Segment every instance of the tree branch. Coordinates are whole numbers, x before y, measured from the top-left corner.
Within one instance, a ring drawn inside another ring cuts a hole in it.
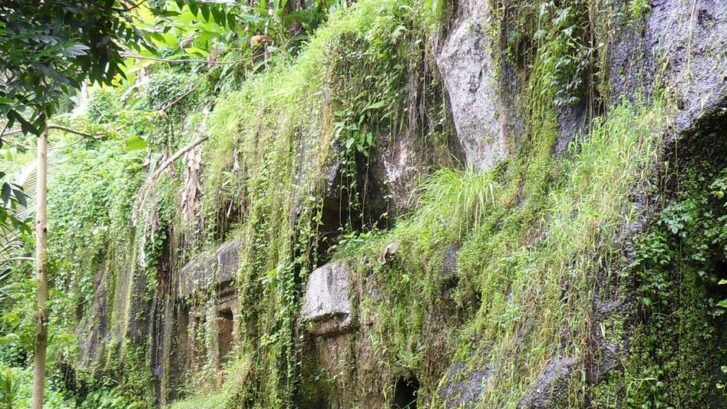
[[[228,61],[211,61],[200,59],[170,59],[154,57],[140,55],[127,53],[121,53],[122,57],[135,59],[142,60],[147,60],[160,62],[173,63],[196,63],[218,65],[228,65],[235,64],[245,61],[241,59],[240,60]]]
[[[155,179],[159,177],[164,170],[182,156],[200,144],[208,139],[209,137],[206,136],[198,138],[175,153],[161,164],[152,174],[147,180],[147,184],[153,183]]]
[[[124,1],[120,1],[123,7],[121,8],[113,8],[112,6],[111,10],[118,12],[128,12],[133,10],[139,7],[144,4],[148,0],[143,0],[136,3],[132,2],[133,1],[128,1],[129,5],[123,3],[125,3]]]
[[[0,139],[10,136],[11,136],[23,133],[23,131],[21,130],[15,130],[11,131],[8,131],[4,133],[0,134]]]
[[[209,138],[208,136],[198,138],[175,153],[161,164],[146,180],[138,192],[135,200],[136,204],[132,210],[132,222],[135,226],[138,217],[138,213],[144,206],[142,205],[146,202],[148,194],[156,179],[161,175],[163,171],[183,155],[185,154]]]
[[[67,127],[59,125],[48,125],[46,129],[49,130],[58,130],[69,133],[75,134],[83,137],[92,138],[97,138],[102,135],[95,135],[82,131],[77,130]],[[8,131],[4,133],[0,134],[0,139],[10,136],[12,136],[24,133],[22,130],[11,130],[13,131]]]
[[[75,134],[84,137],[90,138],[94,138],[94,139],[99,137],[102,135],[95,135],[88,133],[63,126],[57,125],[50,125],[46,128],[49,130],[60,130],[64,132]]]
[[[196,87],[190,87],[192,88],[188,90],[178,97],[173,101],[167,104],[163,107],[159,110],[163,112],[164,112],[168,109],[182,100],[196,90]]]

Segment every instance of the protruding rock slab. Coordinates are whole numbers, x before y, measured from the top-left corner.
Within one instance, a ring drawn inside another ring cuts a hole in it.
[[[641,96],[645,91],[669,89],[670,99],[679,107],[674,124],[678,131],[688,130],[705,114],[717,109],[727,96],[727,13],[727,2],[719,0],[695,1],[667,0],[652,0],[644,21],[627,30],[609,46],[609,65],[612,102],[616,103],[624,96]]]
[[[179,287],[179,296],[186,297],[200,289],[209,287],[212,283],[214,278],[214,273],[216,269],[216,259],[209,254],[198,255],[191,260],[180,270],[178,283]]]
[[[220,283],[230,281],[235,278],[239,267],[240,255],[240,242],[237,240],[233,240],[223,244],[217,249],[215,256],[218,268],[217,275],[217,282]]]
[[[308,280],[301,313],[302,319],[313,323],[312,332],[322,335],[343,331],[349,328],[351,323],[351,307],[349,297],[349,273],[347,264],[341,260],[324,265],[312,272]]]
[[[449,96],[453,118],[458,138],[466,156],[467,164],[479,170],[485,170],[506,157],[508,147],[504,132],[502,106],[496,74],[496,68],[492,56],[492,41],[487,31],[489,12],[487,2],[480,0],[463,0],[458,3],[457,14],[447,35],[437,53],[436,60]]]
[[[213,253],[203,253],[195,257],[186,264],[181,270],[179,274],[179,280],[178,289],[180,297],[186,297],[202,289],[208,288],[214,284],[221,284],[231,282],[234,278],[237,272],[239,265],[239,257],[240,242],[236,239],[223,244]]]

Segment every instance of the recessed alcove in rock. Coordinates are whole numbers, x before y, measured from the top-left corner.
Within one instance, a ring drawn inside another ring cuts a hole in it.
[[[218,312],[217,329],[218,333],[217,337],[218,345],[218,352],[221,365],[222,364],[228,361],[230,353],[233,347],[233,332],[234,322],[232,309],[228,307]]]
[[[388,228],[389,192],[385,175],[373,169],[368,165],[360,165],[355,178],[347,178],[342,176],[342,169],[335,169],[335,176],[328,180],[325,194],[322,202],[320,224],[318,228],[318,267],[329,261],[343,233],[368,231],[373,228]]]
[[[644,226],[636,226],[633,241],[635,268],[624,268],[625,272],[633,277],[633,287],[620,283],[626,308],[602,309],[610,315],[601,322],[627,323],[624,339],[604,338],[601,345],[616,345],[628,352],[609,355],[610,346],[604,347],[602,366],[609,368],[605,373],[598,368],[598,378],[609,380],[598,385],[599,393],[613,387],[614,379],[619,379],[620,385],[629,385],[629,378],[655,379],[628,393],[635,402],[663,401],[674,407],[725,407],[725,396],[713,387],[725,378],[720,366],[727,361],[725,311],[716,304],[727,298],[727,289],[717,283],[727,278],[725,251],[727,247],[727,161],[727,110],[720,107],[704,114],[686,130],[669,130],[663,145],[663,155],[655,165],[657,174],[650,183],[633,190],[635,200],[647,215]],[[654,384],[665,385],[666,389],[657,391]],[[608,364],[615,359],[624,366]]]

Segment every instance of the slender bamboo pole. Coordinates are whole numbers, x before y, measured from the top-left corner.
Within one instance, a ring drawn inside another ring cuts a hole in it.
[[[48,279],[47,218],[47,171],[48,131],[47,129],[38,137],[37,154],[37,184],[36,241],[36,269],[37,291],[37,324],[34,349],[34,367],[31,409],[43,409],[46,355],[48,339],[48,312],[47,308],[48,292]]]

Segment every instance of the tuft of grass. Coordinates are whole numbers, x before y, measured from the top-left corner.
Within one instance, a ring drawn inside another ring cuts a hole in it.
[[[216,394],[202,395],[196,396],[170,404],[165,406],[166,409],[221,409],[225,407],[225,401],[227,397],[224,393],[218,393]]]
[[[648,14],[651,9],[650,2],[649,0],[630,0],[627,5],[628,13],[631,21],[635,22],[640,21]]]

